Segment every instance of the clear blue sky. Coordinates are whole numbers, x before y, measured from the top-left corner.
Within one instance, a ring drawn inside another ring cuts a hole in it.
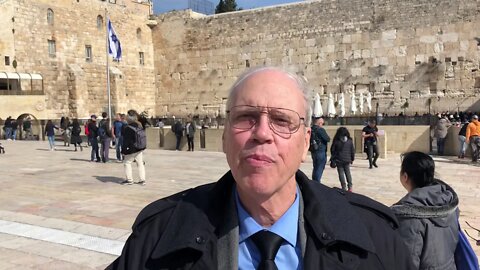
[[[188,4],[188,0],[178,1],[180,0],[154,0],[154,13],[161,13],[172,10],[179,10],[184,9]],[[275,5],[287,3],[299,2],[303,0],[236,0],[238,7],[245,9],[249,9],[259,7]],[[216,6],[220,0],[208,0]]]

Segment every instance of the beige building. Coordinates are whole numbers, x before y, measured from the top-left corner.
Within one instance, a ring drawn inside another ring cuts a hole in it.
[[[106,86],[105,23],[107,10],[123,46],[123,59],[119,62],[110,62],[112,101],[114,111],[124,112],[131,107],[158,116],[183,116],[191,114],[216,116],[223,113],[229,86],[246,68],[261,65],[287,66],[308,79],[314,91],[320,94],[325,109],[327,95],[331,93],[338,100],[339,93],[345,93],[348,112],[352,94],[359,105],[360,93],[373,95],[373,108],[378,104],[379,112],[391,115],[402,112],[409,114],[451,110],[480,110],[480,69],[479,65],[480,31],[480,2],[473,0],[443,0],[431,1],[339,0],[313,1],[207,16],[189,11],[178,11],[151,17],[149,1],[137,0],[0,0],[0,116],[3,120],[8,116],[18,117],[23,114],[31,114],[40,119],[55,118],[66,116],[83,118],[105,111],[107,106]]]
[[[57,119],[61,116],[86,118],[92,113],[99,114],[107,108],[106,72],[106,16],[110,18],[122,45],[122,61],[110,63],[111,93],[113,109],[117,111],[125,111],[130,108],[137,108],[153,113],[155,109],[155,95],[152,36],[148,21],[151,8],[149,2],[124,0],[1,0],[0,5],[0,85],[0,118],[4,119],[10,115],[16,118],[23,114],[30,114],[39,119]]]

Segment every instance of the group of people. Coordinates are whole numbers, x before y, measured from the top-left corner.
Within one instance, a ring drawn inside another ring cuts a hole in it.
[[[352,176],[350,170],[350,165],[355,161],[355,149],[353,140],[347,128],[343,127],[339,127],[336,132],[332,141],[330,149],[331,156],[330,159],[330,166],[337,169],[339,179],[342,189],[351,192],[353,187]],[[311,127],[311,133],[309,150],[311,154],[313,162],[312,180],[320,182],[323,174],[324,169],[327,163],[327,151],[330,140],[329,136],[323,127],[325,120],[321,117],[317,117],[313,119],[313,124]],[[367,155],[369,162],[369,169],[378,168],[377,161],[379,156],[378,145],[378,130],[375,120],[369,120],[367,125],[362,129],[362,136],[364,144],[364,151]]]
[[[450,186],[435,177],[435,163],[429,155],[419,152],[403,154],[398,183],[405,187],[408,194],[390,208],[362,195],[324,186],[318,181],[312,181],[298,169],[312,147],[324,151],[313,158],[322,158],[326,148],[312,146],[310,138],[323,120],[316,119],[314,127],[310,128],[311,114],[309,103],[310,93],[303,78],[293,73],[274,67],[252,68],[239,77],[230,90],[227,105],[227,119],[223,133],[223,149],[230,169],[218,182],[193,188],[154,202],[143,209],[137,218],[121,255],[106,269],[360,269],[387,269],[391,270],[428,269],[457,269],[454,253],[459,242],[458,207],[459,198]],[[354,148],[347,130],[340,126],[333,140],[331,148],[339,161],[346,160],[349,165],[353,160],[353,156],[345,154]],[[365,131],[364,138],[377,137],[375,129],[372,136]],[[375,167],[375,157],[370,164]],[[319,137],[326,135],[319,130]],[[315,172],[314,177],[322,173]]]
[[[459,145],[458,158],[462,159],[465,158],[467,147],[470,146],[471,152],[472,162],[477,162],[480,155],[480,124],[478,115],[474,114],[463,114],[462,112],[461,118],[458,114],[459,121],[455,122],[457,118],[452,115],[448,116],[448,114],[438,114],[438,120],[435,126],[434,135],[437,145],[437,149],[438,155],[445,155],[445,144],[448,133],[448,130],[451,126],[456,125],[460,128],[458,135]]]
[[[188,150],[186,151],[194,151],[194,141],[196,130],[197,128],[195,122],[191,119],[193,118],[189,117],[185,125],[179,120],[175,121],[175,122],[172,126],[172,130],[175,135],[176,139],[176,151],[180,151],[181,149],[181,145],[182,137],[185,135],[187,139]]]
[[[110,161],[109,153],[112,142],[114,142],[117,162],[124,163],[125,171],[125,180],[120,184],[129,185],[135,183],[142,185],[146,185],[145,168],[145,164],[143,156],[143,151],[146,147],[146,140],[145,129],[148,121],[134,110],[129,110],[126,114],[117,113],[112,124],[106,112],[102,112],[102,118],[99,122],[96,115],[91,115],[90,119],[84,124],[84,130],[88,140],[88,144],[91,148],[90,157],[90,162],[101,162],[106,163]],[[81,134],[82,130],[79,120],[74,118],[72,122],[66,117],[62,117],[59,127],[54,124],[52,120],[48,120],[45,126],[45,133],[48,139],[50,151],[55,150],[55,130],[61,130],[65,146],[74,145],[77,152],[77,146],[83,152],[83,142]],[[132,165],[133,161],[137,164],[139,175],[139,181],[133,182]]]
[[[18,130],[20,126],[23,128],[24,134],[24,138],[27,139],[31,138],[32,134],[32,128],[31,117],[29,116],[25,117],[24,119],[19,122],[15,119],[10,116],[8,116],[5,121],[4,124],[3,128],[5,135],[5,139],[7,140],[11,140],[16,141],[17,137]]]

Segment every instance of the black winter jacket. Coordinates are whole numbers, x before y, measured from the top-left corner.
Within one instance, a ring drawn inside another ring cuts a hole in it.
[[[303,265],[305,270],[321,269],[336,270],[342,269],[373,270],[377,269],[388,270],[408,270],[413,269],[410,256],[405,253],[405,246],[397,231],[397,222],[395,217],[387,207],[364,196],[330,188],[310,180],[299,170],[296,175],[297,182],[303,198],[304,206],[305,231],[307,236]],[[135,222],[132,233],[126,243],[120,257],[106,269],[130,269],[134,270],[149,269],[217,269],[217,241],[230,213],[226,201],[231,199],[234,182],[233,175],[229,171],[216,183],[205,185],[156,201],[142,210]]]
[[[355,157],[355,151],[352,139],[349,139],[345,137],[343,138],[338,139],[340,140],[334,140],[332,143],[331,150],[331,154],[332,158],[334,158],[336,163],[341,164],[349,164],[354,161]]]

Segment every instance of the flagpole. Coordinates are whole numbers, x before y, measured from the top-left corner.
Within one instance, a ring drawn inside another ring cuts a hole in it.
[[[106,27],[106,65],[107,73],[106,71],[107,77],[107,87],[108,105],[108,109],[109,125],[110,129],[112,126],[112,116],[111,101],[110,84],[110,80],[109,61],[109,29],[108,25],[109,21],[107,10],[108,9],[105,9]]]

